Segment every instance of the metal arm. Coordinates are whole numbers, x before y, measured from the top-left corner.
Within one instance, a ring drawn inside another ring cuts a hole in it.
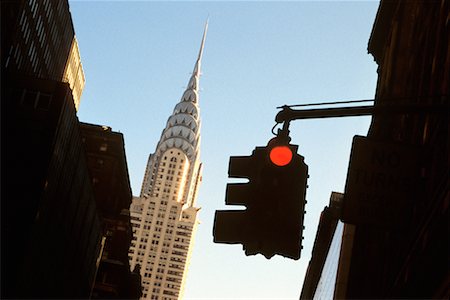
[[[388,105],[366,106],[356,106],[335,108],[315,109],[294,110],[287,106],[283,106],[281,111],[277,115],[275,119],[277,123],[301,119],[324,118],[356,116],[372,115],[403,114],[416,113],[421,114],[426,113],[430,113],[449,114],[449,104],[409,104],[405,105],[399,104],[401,105]]]

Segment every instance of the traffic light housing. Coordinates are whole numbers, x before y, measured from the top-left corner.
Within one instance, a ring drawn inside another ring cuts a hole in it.
[[[236,156],[230,157],[229,170],[229,178],[247,178],[249,183],[232,183],[227,185],[225,205],[242,205],[247,208],[243,210],[216,210],[213,233],[215,243],[242,244],[247,256],[262,253],[267,259],[277,254],[294,259],[300,259],[303,225],[303,221],[308,172],[308,168],[302,156],[297,153],[298,146],[289,144],[286,140],[276,137],[270,141],[266,147],[256,147],[251,156]]]

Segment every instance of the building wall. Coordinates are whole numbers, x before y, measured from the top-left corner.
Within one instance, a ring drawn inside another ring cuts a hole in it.
[[[344,223],[338,222],[330,245],[324,265],[322,270],[321,275],[316,288],[313,299],[333,299],[334,294],[339,262],[340,252],[342,243],[342,239],[344,227]]]
[[[100,245],[100,228],[90,183],[87,179],[87,170],[76,117],[71,92],[68,86],[58,83],[62,78],[73,36],[73,27],[67,1],[2,1],[2,50],[1,54],[2,90],[2,143],[8,147],[2,153],[2,297],[79,298],[88,297],[93,282]],[[51,80],[40,80],[36,78],[43,78]]]
[[[89,173],[102,226],[102,233],[104,240],[104,246],[94,287],[91,295],[92,299],[135,299],[139,298],[141,286],[133,283],[134,275],[131,271],[128,259],[128,252],[132,237],[132,230],[129,209],[132,197],[125,151],[124,137],[121,133],[112,131],[111,127],[91,124],[81,123],[82,140],[86,151]]]
[[[56,80],[62,80],[64,71],[74,36],[74,31],[68,1],[48,0],[21,0],[15,5],[16,10],[11,15],[10,23],[8,26],[12,30],[7,34],[11,34],[10,44],[2,45],[5,49],[6,57],[2,53],[4,63],[3,67],[12,72],[16,71],[41,78],[46,78]],[[7,9],[4,14],[9,13]]]
[[[334,285],[330,285],[330,277],[329,273],[332,268],[331,265],[336,264],[333,277],[336,275],[339,253],[337,250],[340,246],[338,236],[342,237],[342,231],[337,229],[343,197],[343,193],[332,192],[330,199],[329,206],[325,207],[321,214],[312,252],[307,271],[305,276],[301,293],[300,299],[310,299],[326,293],[333,295]],[[325,281],[329,283],[324,286]]]
[[[414,193],[409,197],[398,215],[388,227],[383,224],[355,224],[355,232],[348,281],[345,298],[449,298],[450,294],[448,283],[449,238],[449,165],[448,112],[450,83],[449,79],[450,54],[448,40],[448,19],[449,5],[448,1],[423,2],[419,1],[381,1],[369,43],[369,51],[374,57],[379,66],[375,105],[412,105],[416,104],[432,106],[443,105],[441,112],[429,113],[424,109],[419,113],[408,113],[392,115],[377,115],[373,117],[368,136],[372,141],[401,144],[405,147],[420,149],[419,164],[414,170],[417,184],[413,185]],[[399,199],[387,196],[381,200],[387,203],[399,203]],[[387,205],[384,210],[384,215],[389,215],[391,211]]]
[[[72,91],[68,84],[61,83],[74,36],[73,26],[69,9],[68,1],[46,0],[3,1],[1,5],[1,41],[1,82],[2,144],[6,146],[2,154],[2,195],[1,199],[2,227],[2,277],[2,298],[88,298],[93,284],[102,246],[101,229],[81,138]]]
[[[78,44],[74,32],[68,1],[48,0],[19,0],[2,3],[2,70],[15,73],[25,74],[36,77],[68,82],[72,91],[76,110],[78,110],[81,96],[85,83],[84,72],[82,67]]]
[[[81,60],[78,43],[76,37],[74,36],[65,68],[63,76],[63,81],[69,83],[70,88],[71,88],[76,110],[78,110],[80,104],[82,92],[84,88],[85,84],[85,79],[84,72],[82,67]]]
[[[86,149],[87,159],[91,181],[93,185],[100,216],[104,219],[113,219],[119,217],[123,209],[129,209],[132,197],[126,158],[124,138],[122,133],[112,131],[111,127],[84,123],[80,123],[82,135],[83,143]]]
[[[183,199],[186,183],[189,178],[190,163],[188,158],[181,149],[170,148],[162,155],[159,169],[157,170],[154,190],[154,195],[134,199],[131,208],[131,214],[134,231],[134,240],[131,245],[130,252],[130,259],[132,268],[137,263],[141,264],[144,298],[151,299],[156,299],[157,295],[161,299],[179,299],[182,294],[193,242],[193,234],[198,223],[197,218],[198,209],[184,204]]]
[[[96,264],[101,244],[101,230],[89,176],[71,92],[67,84],[57,82],[10,75],[11,80],[1,99],[6,102],[7,111],[6,160],[6,183],[3,187],[2,204],[2,297],[37,298],[88,298],[95,274]]]

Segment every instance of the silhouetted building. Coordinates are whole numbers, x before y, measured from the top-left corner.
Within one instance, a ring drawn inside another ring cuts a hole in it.
[[[136,264],[131,274],[130,289],[129,299],[137,299],[141,298],[143,294],[142,289],[142,277],[140,273],[140,264]]]
[[[76,109],[78,110],[81,96],[85,81],[77,42],[75,35],[71,16],[68,1],[62,0],[18,0],[14,1],[2,1],[1,8],[2,21],[1,33],[1,47],[2,77],[6,77],[4,72],[24,74],[35,77],[69,82],[71,88]],[[3,84],[8,84],[8,78],[3,78]]]
[[[128,209],[131,203],[132,197],[125,151],[123,134],[119,132],[114,132],[110,127],[85,123],[80,123],[83,140],[85,145],[89,169],[100,216],[105,220],[118,218],[123,209]]]
[[[449,274],[449,209],[450,205],[449,184],[449,150],[448,127],[449,123],[450,55],[448,40],[448,22],[449,2],[444,0],[431,2],[415,1],[381,1],[370,39],[368,48],[378,64],[378,82],[374,106],[389,108],[398,105],[402,105],[403,113],[374,115],[367,137],[355,137],[351,154],[341,218],[348,225],[353,224],[342,241],[336,279],[319,292],[340,299],[446,299],[450,297]]]
[[[367,151],[379,154],[393,155],[391,159],[376,171],[392,176],[387,182],[376,183],[385,186],[372,186],[367,189],[384,189],[385,193],[372,192],[373,197],[367,207],[372,213],[374,222],[363,223],[355,221],[356,228],[353,244],[346,298],[450,298],[449,274],[449,176],[449,148],[448,127],[449,123],[450,57],[448,38],[448,24],[449,2],[443,0],[434,2],[386,1],[381,2],[370,39],[368,48],[378,64],[378,81],[375,105],[430,105],[445,104],[447,108],[437,114],[428,113],[424,110],[418,114],[379,115],[373,117],[368,136]],[[366,166],[369,175],[372,166]],[[378,225],[376,219],[383,221]],[[353,217],[350,212],[347,219]]]
[[[1,135],[4,148],[2,152],[1,242],[1,298],[88,298],[92,288],[102,247],[102,233],[90,180],[74,102],[78,102],[85,81],[79,58],[68,2],[56,0],[1,1]]]
[[[133,235],[131,225],[129,209],[132,197],[125,151],[123,135],[117,132],[113,132],[110,127],[90,124],[80,123],[83,139],[85,145],[91,181],[93,186],[98,212],[101,219],[103,234],[105,238],[105,243],[95,284],[92,294],[92,298],[124,299],[138,299],[141,291],[140,281],[136,283],[136,274],[131,272],[128,257],[128,253]]]
[[[169,118],[154,153],[150,155],[144,177],[140,197],[135,197],[130,208],[134,235],[129,256],[132,269],[138,263],[141,267],[141,272],[143,283],[143,299],[182,299],[183,292],[196,230],[198,223],[197,215],[200,208],[196,207],[196,200],[201,179],[202,167],[200,160],[200,131],[199,82],[202,57],[207,28],[206,24],[200,49],[193,73],[180,101],[175,107],[173,113]]]
[[[21,73],[54,80],[62,80],[67,61],[71,48],[74,35],[74,31],[68,1],[52,0],[20,0],[16,1],[2,1],[2,16],[8,16],[2,26],[2,66],[12,72],[17,71]]]
[[[348,269],[349,262],[353,238],[354,225],[349,224],[345,224],[339,220],[341,215],[342,203],[344,198],[344,194],[332,192],[329,206],[324,209],[321,215],[312,252],[312,256],[310,260],[303,284],[300,299],[344,299],[343,293],[347,285]]]
[[[63,81],[68,82],[71,89],[75,105],[76,110],[78,110],[80,104],[81,98],[82,93],[84,88],[85,82],[84,72],[82,67],[80,54],[77,40],[74,36],[72,43],[68,59],[65,68],[63,76]]]
[[[95,276],[97,259],[101,250],[101,229],[89,175],[71,91],[67,83],[9,74],[9,85],[2,87],[2,100],[6,105],[5,135],[2,135],[2,141],[5,146],[2,159],[2,229],[2,298],[88,298]]]
[[[323,273],[325,263],[330,252],[333,254],[336,252],[330,251],[330,246],[334,237],[338,223],[342,204],[343,194],[334,192],[331,193],[329,206],[325,207],[321,214],[311,256],[306,273],[300,298],[303,299],[312,299],[314,296],[318,285]],[[336,264],[339,257],[339,252],[336,262]]]

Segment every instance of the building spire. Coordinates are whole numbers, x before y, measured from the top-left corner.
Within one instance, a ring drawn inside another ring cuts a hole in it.
[[[197,182],[201,176],[200,149],[201,138],[200,133],[201,124],[199,102],[199,88],[200,66],[205,43],[208,25],[208,19],[205,24],[203,35],[200,48],[193,73],[191,74],[188,85],[183,94],[179,102],[176,104],[172,114],[168,119],[166,126],[163,130],[161,137],[156,148],[155,153],[150,156],[147,165],[141,191],[141,197],[144,195],[152,195],[154,186],[156,183],[154,175],[158,170],[159,163],[167,151],[180,150],[186,157],[189,162],[189,168],[188,173],[189,183],[185,186],[186,191],[183,202],[190,206],[194,205],[198,186]]]
[[[208,28],[209,16],[205,24],[204,31],[203,35],[199,52],[197,60],[194,68],[193,75],[198,77],[200,76],[201,62],[202,57],[203,53],[204,45]]]
[[[200,119],[199,96],[199,87],[200,69],[201,61],[205,43],[208,25],[208,19],[205,24],[203,35],[200,48],[197,59],[195,64],[194,71],[190,77],[188,85],[181,98],[179,103],[175,107],[173,113],[168,119],[166,127],[163,131],[162,135],[157,147],[156,156],[157,158],[168,149],[173,148],[177,148],[183,151],[187,156],[191,162],[195,161],[198,156],[200,147]],[[144,183],[143,188],[144,191]]]

